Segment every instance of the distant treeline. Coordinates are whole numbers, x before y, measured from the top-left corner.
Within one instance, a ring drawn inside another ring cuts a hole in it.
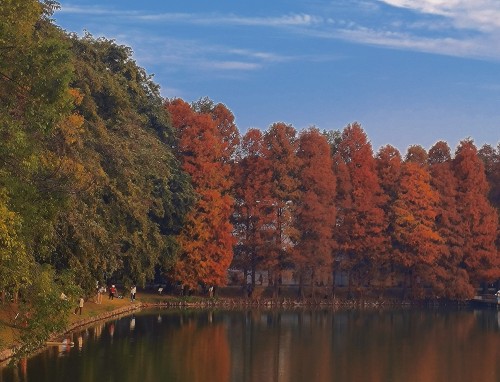
[[[256,270],[268,270],[270,279],[277,281],[282,270],[292,270],[301,284],[331,283],[334,271],[346,272],[351,286],[389,286],[403,281],[416,298],[431,290],[434,296],[469,298],[479,284],[493,282],[500,277],[498,210],[500,203],[500,146],[476,148],[470,138],[461,142],[453,154],[445,142],[437,142],[428,152],[420,146],[411,146],[404,157],[392,146],[384,146],[375,154],[360,124],[354,123],[339,131],[319,131],[313,128],[298,132],[290,124],[274,123],[266,131],[250,130],[241,137],[230,109],[205,97],[191,104],[179,99],[163,99],[151,77],[133,61],[131,49],[104,38],[80,37],[59,29],[50,18],[58,3],[47,0],[9,0],[0,7],[0,286],[4,298],[22,296],[27,310],[38,306],[40,317],[55,315],[63,301],[47,300],[47,296],[93,294],[97,282],[121,281],[124,285],[139,284],[161,277],[188,288],[224,285],[231,265],[254,275]]]

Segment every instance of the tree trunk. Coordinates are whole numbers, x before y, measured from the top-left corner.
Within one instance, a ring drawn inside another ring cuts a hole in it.
[[[303,275],[301,271],[299,274],[299,287],[298,296],[300,300],[303,300],[304,298],[304,288]]]

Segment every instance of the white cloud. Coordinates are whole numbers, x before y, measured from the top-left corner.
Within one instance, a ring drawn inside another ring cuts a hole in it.
[[[97,20],[104,18],[113,18],[117,24],[126,24],[129,31],[134,24],[139,30],[143,23],[165,24],[198,25],[208,28],[225,26],[242,27],[278,28],[286,31],[293,36],[299,34],[311,39],[326,38],[342,39],[357,43],[457,56],[500,60],[500,0],[353,0],[343,2],[331,3],[315,10],[317,16],[310,12],[300,12],[268,17],[251,17],[232,14],[214,13],[146,13],[138,11],[123,11],[99,7],[64,6],[58,12],[81,15],[86,14],[95,16]],[[151,34],[144,38],[141,44],[131,44],[145,57],[150,56],[151,61],[160,59],[167,64],[195,66],[209,70],[244,71],[256,70],[270,64],[300,60],[310,60],[311,56],[289,56],[273,52],[259,51],[236,47],[218,46],[201,41],[169,40]],[[151,48],[153,40],[161,43],[165,47],[159,54],[157,47]],[[130,33],[127,42],[137,38]],[[146,53],[146,47],[153,50],[154,54]]]
[[[292,58],[278,55],[274,53],[247,49],[234,48],[219,44],[208,44],[202,41],[183,39],[178,39],[158,37],[152,38],[148,36],[147,37],[135,36],[130,45],[137,47],[134,54],[139,62],[145,64],[162,64],[167,66],[189,68],[197,71],[202,70],[206,71],[235,72],[253,71],[264,67],[269,64],[291,60]]]
[[[136,11],[124,11],[114,10],[106,8],[94,6],[85,6],[87,7],[69,5],[67,6],[61,6],[61,8],[57,10],[57,14],[61,13],[62,14],[86,15],[103,16],[123,16],[121,17],[130,16],[136,16],[140,14]]]
[[[491,50],[491,44],[484,45],[485,40],[469,39],[461,39],[450,37],[421,37],[405,33],[394,31],[383,31],[364,28],[350,29],[340,30],[336,32],[336,36],[350,41],[367,44],[432,53],[463,57],[489,58],[496,59],[498,55],[496,51]]]
[[[237,61],[210,61],[203,64],[204,68],[210,68],[226,70],[254,70],[258,69],[262,67],[262,65],[258,63],[247,62]]]
[[[150,14],[138,15],[136,19],[151,21],[163,22],[167,21],[172,22],[181,22],[202,25],[229,25],[252,26],[268,26],[272,27],[283,26],[306,26],[324,22],[322,18],[306,14],[291,14],[278,17],[243,17],[235,15],[205,14],[170,13],[161,13],[159,14]]]
[[[421,13],[440,16],[447,18],[458,28],[469,28],[484,32],[498,31],[500,28],[500,2],[497,0],[377,0],[386,4],[396,7],[409,9]]]
[[[209,14],[181,13],[163,13],[153,14],[136,11],[122,11],[100,7],[86,7],[69,5],[61,7],[57,12],[62,13],[80,15],[108,16],[132,18],[138,21],[159,22],[172,22],[203,25],[229,25],[252,26],[267,26],[271,27],[288,26],[305,26],[322,23],[324,18],[303,13],[292,13],[275,17],[244,17],[232,14],[219,14],[215,13]]]

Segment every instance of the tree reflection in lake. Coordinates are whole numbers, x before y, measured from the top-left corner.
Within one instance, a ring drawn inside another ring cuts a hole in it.
[[[28,360],[23,372],[19,366],[16,370],[3,370],[0,381],[51,382],[67,381],[80,382],[102,381],[139,382],[159,381],[220,382],[232,381],[252,382],[273,381],[277,382],[354,381],[380,382],[395,381],[416,382],[467,381],[500,382],[500,318],[497,310],[399,310],[362,311],[302,310],[285,311],[263,310],[239,311],[166,311],[145,312],[96,326],[72,337],[79,346],[65,348],[61,353],[56,346]]]

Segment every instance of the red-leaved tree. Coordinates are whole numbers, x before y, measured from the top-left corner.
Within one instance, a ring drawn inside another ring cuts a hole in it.
[[[216,286],[225,285],[227,278],[227,270],[232,260],[233,246],[232,226],[229,220],[232,213],[233,198],[228,194],[232,184],[229,164],[222,160],[226,146],[214,120],[209,113],[197,113],[186,103],[179,98],[166,102],[166,107],[170,114],[174,127],[178,132],[178,153],[184,170],[190,175],[197,199],[193,208],[187,216],[185,226],[178,238],[181,247],[173,270],[174,278],[186,287],[193,289],[200,285],[206,286],[211,285]]]
[[[260,201],[274,216],[273,222],[267,227],[270,235],[270,246],[266,256],[265,263],[269,272],[270,279],[275,285],[274,294],[275,298],[278,291],[278,284],[281,270],[292,267],[291,257],[297,238],[297,234],[293,224],[294,210],[299,190],[298,172],[299,168],[299,160],[297,156],[297,142],[296,131],[293,126],[282,123],[274,123],[264,134],[265,147],[271,178],[269,198]]]
[[[500,277],[498,253],[495,243],[497,235],[498,217],[496,211],[488,200],[489,185],[486,179],[484,165],[478,155],[477,149],[471,140],[465,140],[460,142],[455,154],[453,165],[454,172],[457,179],[457,206],[460,219],[458,229],[463,241],[461,248],[461,261],[460,266],[467,271],[471,280],[478,287],[480,282],[492,282]]]
[[[443,253],[443,241],[437,231],[435,220],[437,215],[436,210],[439,198],[437,192],[430,186],[430,176],[427,170],[418,163],[410,162],[405,162],[402,169],[400,186],[397,198],[392,206],[394,219],[392,232],[395,261],[406,274],[414,297],[424,297],[424,285],[433,275],[431,268]]]
[[[296,213],[297,243],[294,253],[294,266],[299,277],[301,294],[303,294],[303,287],[305,280],[309,281],[313,289],[313,293],[317,281],[321,281],[327,284],[331,282],[333,267],[333,260],[332,251],[334,247],[333,233],[335,228],[336,214],[335,198],[336,186],[336,180],[333,170],[330,148],[326,138],[315,128],[302,131],[299,137],[298,157],[301,161],[299,173],[300,191],[298,195]]]
[[[239,156],[234,165],[234,178],[235,212],[233,217],[236,240],[235,252],[233,263],[235,267],[251,274],[252,285],[255,285],[255,277],[257,268],[263,268],[263,263],[270,248],[270,234],[269,229],[275,221],[273,211],[265,201],[271,200],[270,190],[271,186],[271,171],[266,155],[262,132],[257,129],[250,129],[242,138]]]
[[[336,167],[339,179],[338,186],[338,228],[336,232],[340,251],[339,258],[341,269],[349,273],[349,287],[352,283],[369,285],[372,279],[376,277],[381,264],[386,261],[388,242],[386,235],[387,219],[383,209],[386,199],[379,182],[371,145],[368,141],[365,133],[359,124],[354,123],[343,130],[338,148],[338,156]]]

